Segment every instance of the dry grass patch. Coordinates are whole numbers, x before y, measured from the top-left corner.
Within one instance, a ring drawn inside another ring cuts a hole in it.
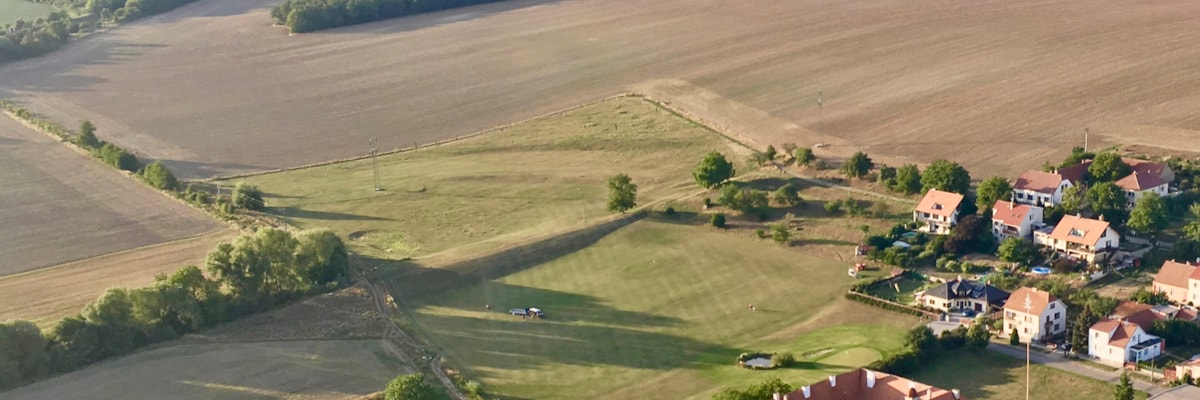
[[[563,231],[612,214],[605,209],[608,177],[627,172],[638,186],[638,204],[692,194],[698,190],[690,174],[705,152],[718,149],[733,158],[743,149],[711,132],[639,98],[623,97],[454,143],[381,157],[377,161],[383,192],[373,192],[374,178],[370,159],[252,177],[244,180],[263,189],[269,211],[300,227],[328,227],[344,237],[352,250],[366,256],[394,259],[437,254],[450,258],[485,253],[527,238]]]

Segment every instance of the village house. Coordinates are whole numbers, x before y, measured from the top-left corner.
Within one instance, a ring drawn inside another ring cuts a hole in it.
[[[1063,192],[1074,184],[1071,180],[1057,172],[1047,172],[1031,170],[1023,173],[1018,177],[1013,187],[1013,196],[1015,202],[1042,207],[1053,207],[1062,203]]]
[[[1152,285],[1152,290],[1164,294],[1172,303],[1183,305],[1195,305],[1200,304],[1200,269],[1199,267],[1171,260],[1164,263],[1156,275]]]
[[[1079,216],[1065,215],[1056,226],[1039,229],[1034,232],[1034,240],[1038,245],[1050,248],[1062,255],[1083,260],[1090,264],[1106,261],[1119,249],[1120,236],[1106,221],[1086,218]]]
[[[1021,342],[1040,341],[1065,333],[1066,329],[1066,307],[1064,303],[1048,292],[1028,287],[1022,287],[1011,294],[1004,306],[1004,334],[1010,334],[1015,329]]]
[[[992,232],[998,242],[1008,237],[1014,237],[1025,240],[1032,240],[1034,231],[1043,226],[1043,208],[1036,206],[1016,203],[1011,201],[997,200],[992,208]]]
[[[1197,355],[1186,362],[1175,365],[1175,376],[1177,380],[1186,376],[1190,376],[1194,379],[1200,378],[1200,355]]]
[[[914,211],[913,220],[924,224],[924,230],[936,234],[949,234],[958,222],[959,208],[964,198],[962,194],[931,189],[923,198]]]
[[[1160,355],[1165,347],[1165,342],[1159,337],[1149,334],[1136,323],[1105,318],[1090,327],[1088,355],[1103,363],[1113,366],[1119,367],[1128,362],[1136,362],[1152,360]]]
[[[919,304],[927,307],[945,312],[950,312],[964,310],[969,310],[979,313],[986,313],[1001,308],[1009,298],[1009,293],[991,285],[959,277],[958,279],[947,282],[915,295]]]
[[[819,381],[809,385],[804,385],[785,395],[788,400],[908,400],[912,399],[925,400],[966,400],[957,389],[945,390],[899,376],[862,368],[854,370]]]
[[[1169,192],[1169,182],[1165,180],[1158,175],[1135,171],[1129,175],[1113,183],[1124,192],[1127,207],[1131,208],[1135,206],[1137,201],[1149,193],[1153,193],[1163,197],[1168,196]]]

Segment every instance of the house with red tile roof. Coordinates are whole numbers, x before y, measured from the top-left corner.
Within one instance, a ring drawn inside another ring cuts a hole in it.
[[[936,234],[949,234],[954,226],[958,223],[960,206],[964,198],[962,194],[931,189],[922,199],[914,211],[913,221],[924,223],[924,230]]]
[[[863,368],[859,368],[809,385],[805,385],[786,395],[787,400],[904,400],[908,399],[931,400],[966,400],[957,389],[948,390],[935,387],[899,376]]]
[[[992,208],[992,232],[998,241],[1008,237],[1014,237],[1026,240],[1032,240],[1034,230],[1043,226],[1043,208],[1034,205],[1020,204],[1011,201],[997,200]]]
[[[1127,362],[1135,362],[1151,360],[1159,356],[1165,347],[1165,343],[1162,338],[1149,334],[1136,323],[1105,318],[1090,327],[1088,355],[1103,363],[1114,366],[1122,366]]]
[[[1195,266],[1185,263],[1169,260],[1158,271],[1152,284],[1152,291],[1164,293],[1171,302],[1182,305],[1200,305],[1200,267]]]
[[[1066,215],[1060,221],[1058,225],[1034,231],[1034,240],[1036,244],[1050,248],[1063,255],[1087,261],[1089,264],[1107,260],[1119,249],[1120,235],[1111,227],[1109,223],[1100,219],[1083,218],[1077,215]]]
[[[1127,207],[1133,208],[1138,200],[1150,193],[1154,193],[1161,197],[1169,196],[1169,182],[1165,180],[1159,175],[1135,171],[1129,175],[1113,183],[1124,192]]]
[[[1068,188],[1077,184],[1057,172],[1047,172],[1031,170],[1023,173],[1017,178],[1013,187],[1013,198],[1015,202],[1042,207],[1053,207],[1062,203],[1063,192]]]
[[[1048,292],[1029,287],[1022,287],[1012,293],[1003,307],[1004,325],[1003,333],[1009,334],[1015,329],[1018,333],[1018,338],[1021,342],[1042,341],[1054,336],[1065,333],[1066,329],[1067,309],[1063,302]]]

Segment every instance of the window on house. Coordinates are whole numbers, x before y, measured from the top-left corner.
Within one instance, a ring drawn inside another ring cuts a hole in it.
[[[1054,309],[1055,308],[1055,304],[1053,303],[1052,302],[1049,306],[1050,309]]]
[[[1055,319],[1059,319],[1060,317],[1060,313],[1058,312],[1056,312],[1053,317]]]

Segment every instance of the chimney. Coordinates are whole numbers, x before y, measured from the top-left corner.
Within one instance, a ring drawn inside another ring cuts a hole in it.
[[[932,399],[933,397],[933,395],[932,386],[928,388],[926,394],[926,399]]]
[[[1014,209],[1014,202],[1011,201],[1008,203],[1010,211],[1011,210]]]
[[[805,399],[807,399],[811,397],[811,391],[809,386],[802,386],[801,389],[803,395]]]
[[[1100,221],[1104,221],[1104,215],[1102,214],[1100,214],[1097,219]]]
[[[836,381],[836,376],[829,376],[828,378],[829,384],[830,382],[831,387],[836,387],[837,382]]]
[[[958,400],[962,398],[961,397],[959,389],[956,388],[951,390],[952,396],[953,394],[954,399]]]
[[[866,384],[867,388],[873,388],[876,382],[876,377],[874,371],[870,370],[866,370]]]
[[[1035,291],[1035,293],[1039,291],[1040,290],[1036,287],[1033,287],[1031,288],[1034,293]]]

